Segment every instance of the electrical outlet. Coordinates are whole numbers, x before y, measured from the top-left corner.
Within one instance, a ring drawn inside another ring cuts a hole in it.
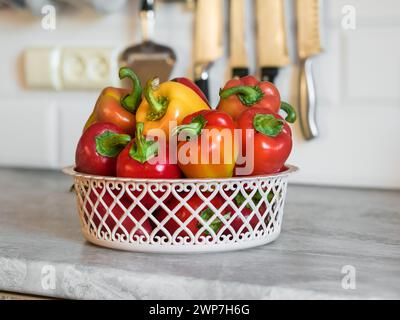
[[[25,53],[24,58],[25,79],[28,87],[33,88],[42,88],[60,90],[94,90],[103,88],[107,86],[119,86],[120,82],[118,75],[118,52],[115,48],[95,47],[58,47],[54,48],[28,48]]]

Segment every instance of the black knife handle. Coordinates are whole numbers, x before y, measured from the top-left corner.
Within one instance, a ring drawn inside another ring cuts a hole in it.
[[[249,69],[247,68],[233,68],[232,71],[232,78],[241,78],[246,76],[249,75]]]
[[[152,11],[154,11],[154,0],[142,0],[141,7],[141,11],[147,12]]]
[[[261,69],[261,80],[264,81],[268,81],[274,83],[279,71],[278,68],[274,67],[264,67],[262,68]]]
[[[208,78],[204,79],[197,79],[195,80],[195,84],[199,87],[206,97],[208,99],[210,99],[209,94],[209,87]]]

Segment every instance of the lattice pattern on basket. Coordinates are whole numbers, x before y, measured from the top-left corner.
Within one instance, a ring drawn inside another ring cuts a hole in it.
[[[267,237],[280,232],[287,186],[287,173],[271,176],[234,179],[222,179],[213,181],[191,180],[149,181],[138,181],[113,178],[88,176],[75,174],[75,188],[79,213],[81,220],[83,231],[91,237],[99,240],[120,243],[160,245],[203,245],[239,243]],[[198,207],[191,205],[191,200],[196,197],[203,203]],[[181,210],[190,213],[185,220],[178,217]],[[206,220],[202,217],[205,210],[213,214]],[[212,227],[214,222],[219,222],[220,228],[216,230]],[[194,233],[192,225],[196,226]]]

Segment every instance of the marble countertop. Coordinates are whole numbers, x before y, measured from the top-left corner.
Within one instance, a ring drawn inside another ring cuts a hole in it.
[[[80,232],[80,226],[76,212],[74,195],[68,192],[72,180],[58,172],[0,169],[0,290],[27,294],[76,299],[320,299],[332,298],[337,299],[357,298],[378,299],[383,298],[400,299],[400,191],[383,191],[312,187],[289,185],[282,235],[274,243],[256,248],[237,252],[190,255],[166,255],[123,252],[100,248],[86,242]]]

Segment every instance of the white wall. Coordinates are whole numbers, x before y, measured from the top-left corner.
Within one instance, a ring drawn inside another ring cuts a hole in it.
[[[321,135],[317,140],[310,142],[303,141],[298,127],[295,127],[295,149],[290,161],[302,169],[292,180],[303,183],[358,186],[400,188],[400,127],[397,120],[400,116],[400,44],[400,2],[393,0],[352,0],[324,0],[324,44],[325,52],[315,59],[314,67],[319,105],[319,119]],[[107,16],[99,16],[88,10],[58,15],[56,31],[42,30],[39,18],[34,18],[24,12],[0,10],[0,112],[1,118],[0,135],[4,139],[0,151],[0,165],[59,168],[73,162],[75,145],[84,122],[89,114],[97,97],[98,92],[67,92],[35,91],[24,89],[21,79],[21,54],[27,46],[101,46],[124,47],[134,42],[138,34],[135,0],[128,10],[121,13]],[[159,4],[156,41],[169,44],[178,52],[178,63],[173,75],[188,75],[191,67],[191,13],[178,4]],[[292,65],[283,70],[277,82],[284,98],[294,103],[295,93],[296,66]],[[227,64],[226,58],[221,58],[211,71],[214,104],[225,79]],[[343,5],[354,5],[357,13],[357,30],[345,30],[341,28],[342,10]],[[290,32],[290,49],[294,59],[293,20],[288,18],[288,28]],[[292,1],[288,1],[288,17],[293,16],[290,8]],[[249,22],[248,33],[253,31]]]
[[[303,169],[296,181],[311,183],[322,181],[328,184],[369,186],[398,188],[400,184],[400,128],[398,120],[400,115],[400,43],[400,2],[393,0],[376,1],[372,0],[353,1],[336,0],[334,1],[325,1],[325,46],[326,52],[315,59],[315,71],[319,102],[319,117],[321,137],[313,142],[305,143],[296,135],[296,149],[290,161],[297,164]],[[354,5],[357,13],[357,30],[345,30],[341,28],[342,9],[343,5]]]

